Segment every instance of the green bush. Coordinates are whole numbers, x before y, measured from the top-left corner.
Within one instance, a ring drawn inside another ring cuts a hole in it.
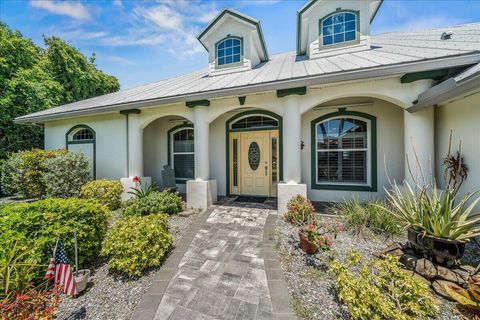
[[[47,265],[51,257],[57,238],[61,236],[68,255],[73,263],[74,254],[74,231],[77,230],[79,259],[80,266],[93,264],[100,251],[101,244],[106,233],[111,213],[106,206],[102,205],[97,200],[86,200],[74,198],[67,199],[47,199],[30,203],[10,204],[3,206],[0,211],[0,243],[4,249],[0,251],[0,261],[5,261],[7,255],[16,244],[23,252],[28,248],[32,250],[28,256],[34,260],[29,261]]]
[[[116,180],[111,180],[102,179],[98,180],[94,180],[87,183],[81,188],[80,195],[81,198],[90,199],[97,199],[101,203],[107,206],[112,210],[118,209],[121,205],[121,196],[124,190],[121,182]]]
[[[22,151],[10,154],[8,158],[4,162],[1,170],[2,174],[1,180],[2,188],[6,194],[11,195],[18,194],[25,198],[37,198],[45,196],[46,187],[44,175],[46,160],[66,153],[67,151],[63,149],[50,151],[46,151],[38,149],[33,149],[29,151]]]
[[[49,197],[63,198],[76,197],[80,194],[81,187],[90,179],[90,166],[87,156],[81,152],[67,152],[45,160],[45,170],[43,174],[46,187],[46,195]]]
[[[124,204],[122,212],[122,216],[135,216],[133,215],[142,216],[158,213],[175,214],[182,211],[182,201],[180,195],[177,193],[166,191],[161,192],[153,192],[146,197],[140,198],[135,198],[128,201]]]
[[[346,305],[353,319],[369,320],[374,319],[402,320],[425,319],[434,317],[437,311],[434,300],[427,285],[416,278],[406,273],[399,267],[398,258],[388,255],[386,260],[374,259],[368,261],[361,267],[358,276],[348,269],[352,266],[344,264],[334,260],[330,265],[330,271],[336,281],[336,289],[339,300]]]
[[[353,199],[344,202],[335,204],[326,211],[329,213],[342,216],[344,218],[347,228],[358,233],[369,230],[376,234],[393,235],[399,235],[402,231],[402,225],[399,220],[379,206],[386,206],[385,202],[378,200],[373,200],[362,204],[357,199]]]
[[[108,264],[111,269],[130,276],[140,276],[143,270],[160,265],[168,252],[172,246],[173,238],[168,229],[167,216],[163,214],[154,214],[143,217],[135,216],[124,218],[115,222],[106,237],[100,254],[108,259]]]
[[[315,209],[312,203],[307,199],[300,195],[298,195],[288,200],[287,207],[288,211],[285,215],[285,220],[286,220],[295,225],[314,224],[317,220]]]

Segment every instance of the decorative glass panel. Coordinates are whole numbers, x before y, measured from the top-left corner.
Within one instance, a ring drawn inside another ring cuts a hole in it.
[[[278,127],[278,120],[269,117],[263,116],[250,116],[241,119],[237,121],[231,125],[231,129],[239,129],[260,128],[274,128]]]
[[[229,38],[220,42],[217,46],[217,64],[222,65],[240,62],[241,60],[241,47],[242,43],[240,39],[234,38]]]
[[[259,146],[256,142],[252,142],[249,147],[248,152],[248,159],[250,168],[254,171],[256,171],[258,169],[260,162],[260,150]]]
[[[233,186],[238,186],[238,139],[233,139]]]
[[[342,13],[337,13],[323,20],[321,24],[322,36],[322,42],[324,46],[336,44],[356,40],[357,38],[356,28],[357,24],[357,15],[353,13],[348,13],[340,12]]]
[[[78,131],[73,135],[72,140],[76,141],[81,140],[92,140],[94,139],[94,135],[92,131],[88,129],[82,129]]]
[[[277,139],[276,137],[272,137],[272,142],[271,140],[272,146],[272,160],[271,158],[272,164],[272,186],[275,186],[277,183]]]

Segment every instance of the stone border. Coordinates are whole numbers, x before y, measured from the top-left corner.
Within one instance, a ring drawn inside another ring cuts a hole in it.
[[[141,299],[132,315],[132,319],[139,320],[150,320],[154,319],[157,310],[169,283],[177,271],[179,264],[195,236],[202,227],[216,206],[211,206],[210,208],[200,213],[196,220],[190,225],[187,231],[183,234],[167,259],[160,268],[156,276],[152,280],[150,287]]]
[[[278,218],[279,214],[272,214],[268,215],[264,229],[263,237],[262,258],[264,259],[265,269],[274,314],[277,320],[295,320],[297,318],[291,306],[291,298],[284,277],[275,247],[275,236],[276,222]]]

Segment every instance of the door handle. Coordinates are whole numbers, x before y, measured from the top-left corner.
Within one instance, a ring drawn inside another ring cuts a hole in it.
[[[265,176],[269,175],[268,174],[268,165],[265,165]]]

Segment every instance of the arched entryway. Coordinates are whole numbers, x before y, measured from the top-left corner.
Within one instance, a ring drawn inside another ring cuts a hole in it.
[[[282,168],[283,144],[282,138],[283,134],[283,130],[282,117],[274,113],[262,110],[249,110],[235,115],[226,121],[226,144],[227,194],[236,195],[262,196],[273,197],[277,196],[277,185],[282,179],[283,172]]]

